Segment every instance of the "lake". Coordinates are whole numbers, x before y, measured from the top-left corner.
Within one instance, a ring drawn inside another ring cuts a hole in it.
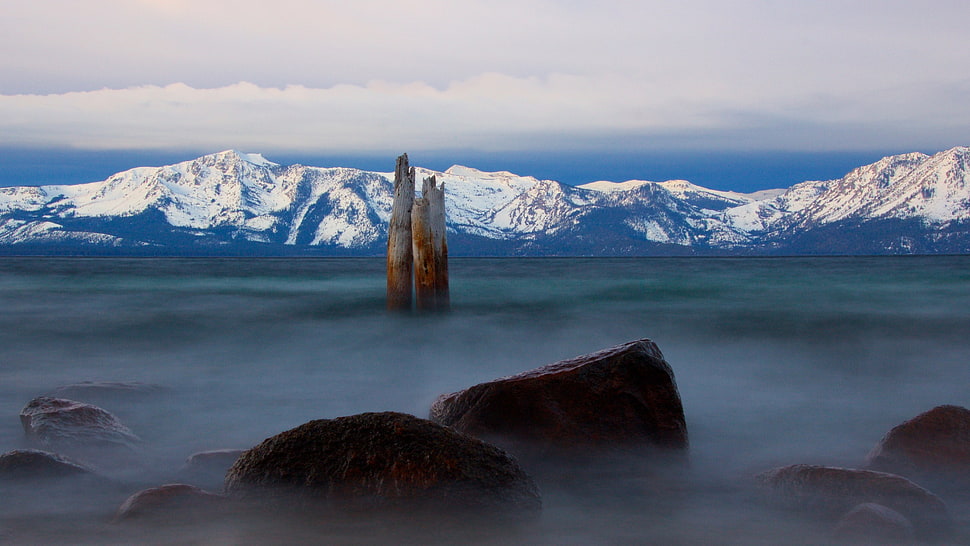
[[[263,439],[313,419],[389,410],[426,417],[432,401],[440,394],[640,338],[655,340],[672,366],[683,401],[691,444],[690,484],[683,496],[661,511],[609,490],[574,495],[560,491],[545,497],[543,516],[532,526],[480,541],[561,544],[647,543],[809,544],[824,536],[807,522],[786,518],[743,501],[754,473],[797,462],[855,467],[891,427],[939,404],[970,405],[970,256],[917,257],[451,259],[451,313],[391,315],[384,310],[384,259],[152,258],[0,258],[0,452],[27,447],[17,413],[30,399],[64,385],[85,381],[140,382],[164,387],[164,392],[111,409],[145,441],[144,466],[103,470],[115,479],[150,486],[169,482],[189,454],[204,450],[251,447]],[[0,536],[13,542],[102,543],[132,539],[108,523],[111,511],[81,504],[77,508],[20,506],[0,514]],[[211,536],[150,535],[148,542],[259,543],[271,535],[221,528]],[[379,542],[390,536],[320,536],[321,542]],[[966,506],[950,507],[966,533]]]

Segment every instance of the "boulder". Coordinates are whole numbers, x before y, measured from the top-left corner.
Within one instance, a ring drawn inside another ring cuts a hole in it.
[[[90,475],[94,473],[91,469],[57,454],[39,450],[14,450],[0,455],[0,480],[11,481],[41,480]]]
[[[228,511],[228,499],[221,495],[214,494],[194,486],[183,484],[169,484],[158,487],[142,490],[128,497],[116,512],[115,522],[137,519],[150,519],[163,520],[167,522],[204,521]]]
[[[306,509],[333,508],[350,510],[389,509],[424,509],[524,516],[534,516],[542,505],[536,486],[512,458],[498,448],[429,421],[405,414],[385,412],[311,421],[270,438],[242,454],[226,474],[225,491],[231,498]]]
[[[834,528],[833,537],[840,543],[880,545],[894,545],[915,544],[915,534],[911,522],[904,516],[891,508],[875,503],[865,503],[857,506],[847,513]]]
[[[921,483],[930,484],[935,488],[970,488],[970,410],[959,406],[943,405],[926,412],[891,429],[866,457],[866,468],[905,476]]]
[[[0,512],[5,516],[47,514],[63,511],[94,510],[116,506],[121,494],[120,485],[90,468],[58,454],[37,450],[14,450],[0,455]]]
[[[836,519],[860,504],[871,503],[882,505],[902,514],[912,523],[918,537],[929,539],[934,539],[946,536],[951,532],[952,522],[945,503],[934,494],[901,476],[872,471],[800,464],[774,469],[757,476],[766,500],[770,505],[812,513]]]
[[[94,448],[133,448],[141,441],[127,427],[111,413],[99,407],[84,403],[66,399],[47,397],[38,397],[28,403],[20,412],[20,418],[26,435],[29,440],[43,447],[58,450],[72,450]]]
[[[462,391],[441,396],[434,402],[430,412],[431,420],[465,433],[491,441],[516,453],[557,452],[589,453],[598,449],[631,448],[638,452],[651,447],[670,453],[687,453],[688,437],[683,408],[672,370],[655,343],[642,339],[590,354],[555,363],[516,375],[476,385]]]

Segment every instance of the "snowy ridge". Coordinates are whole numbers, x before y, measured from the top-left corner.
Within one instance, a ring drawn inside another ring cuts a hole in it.
[[[960,251],[970,219],[970,147],[958,147],[931,156],[915,153],[892,156],[856,169],[837,180],[804,182],[788,188],[747,194],[707,189],[684,180],[611,182],[599,181],[575,187],[507,172],[485,172],[457,165],[442,172],[416,168],[418,179],[434,176],[444,184],[449,233],[470,237],[461,244],[473,245],[496,240],[510,253],[554,254],[559,253],[605,254],[646,253],[677,247],[697,251],[753,252],[784,251],[794,240],[830,226],[865,226],[880,222],[909,222],[906,237],[946,243]],[[229,150],[173,165],[135,168],[116,174],[103,181],[76,185],[0,188],[0,245],[47,243],[178,249],[186,245],[231,245],[238,242],[382,252],[392,200],[392,174],[341,168],[280,165],[257,154]],[[869,251],[915,249],[911,240],[902,246],[891,233]],[[807,252],[824,252],[825,248],[806,248]],[[914,225],[926,231],[913,234]]]

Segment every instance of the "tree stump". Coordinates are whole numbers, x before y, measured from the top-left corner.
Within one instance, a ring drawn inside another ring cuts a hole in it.
[[[445,237],[445,222],[443,185],[439,188],[436,183],[436,178],[432,176],[423,180],[422,197],[415,199],[412,211],[412,226],[416,305],[419,310],[447,310],[450,305],[447,262],[447,245]]]
[[[388,233],[387,268],[387,308],[392,311],[410,310],[412,306],[412,286],[413,264],[412,237],[412,210],[414,201],[415,183],[414,169],[409,166],[407,153],[397,158],[394,185],[394,197]]]
[[[422,311],[445,310],[450,309],[450,298],[444,198],[444,184],[438,185],[434,175],[423,180],[421,198],[415,198],[415,170],[408,166],[407,153],[397,159],[394,186],[394,198],[388,236],[387,275],[387,308],[392,311],[411,310],[413,297],[416,301],[417,309]]]

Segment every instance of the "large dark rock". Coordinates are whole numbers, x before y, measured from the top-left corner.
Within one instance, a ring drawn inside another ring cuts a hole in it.
[[[967,489],[970,485],[970,410],[959,406],[946,405],[937,407],[891,429],[866,457],[866,468],[902,475],[921,483],[931,484],[935,488],[958,488]]]
[[[533,453],[547,450],[580,452],[608,448],[659,448],[668,452],[682,452],[688,449],[688,438],[683,408],[672,370],[655,343],[643,339],[475,386],[459,392],[440,396],[431,407],[430,418],[439,423],[519,452]]]
[[[45,448],[69,451],[104,448],[133,448],[141,441],[126,426],[111,413],[99,407],[84,403],[66,399],[46,397],[38,397],[28,403],[20,412],[20,417],[27,439]]]
[[[127,498],[117,511],[115,521],[143,519],[163,520],[168,522],[205,521],[229,512],[229,500],[221,495],[214,494],[194,486],[185,484],[169,484],[140,491]]]
[[[772,470],[757,476],[765,496],[770,505],[818,514],[835,520],[860,504],[873,503],[885,506],[903,515],[911,522],[919,537],[933,539],[946,536],[952,531],[952,522],[945,503],[935,495],[903,477],[881,472],[810,465],[793,465]]]
[[[91,475],[94,471],[82,465],[57,454],[39,450],[14,450],[0,455],[0,480],[11,481],[42,480]]]
[[[306,508],[370,509],[376,508],[424,509],[497,513],[533,516],[541,506],[537,487],[512,458],[498,448],[426,420],[403,414],[389,412],[363,414],[326,420],[315,420],[270,438],[241,455],[226,475],[225,491],[232,498]]]

